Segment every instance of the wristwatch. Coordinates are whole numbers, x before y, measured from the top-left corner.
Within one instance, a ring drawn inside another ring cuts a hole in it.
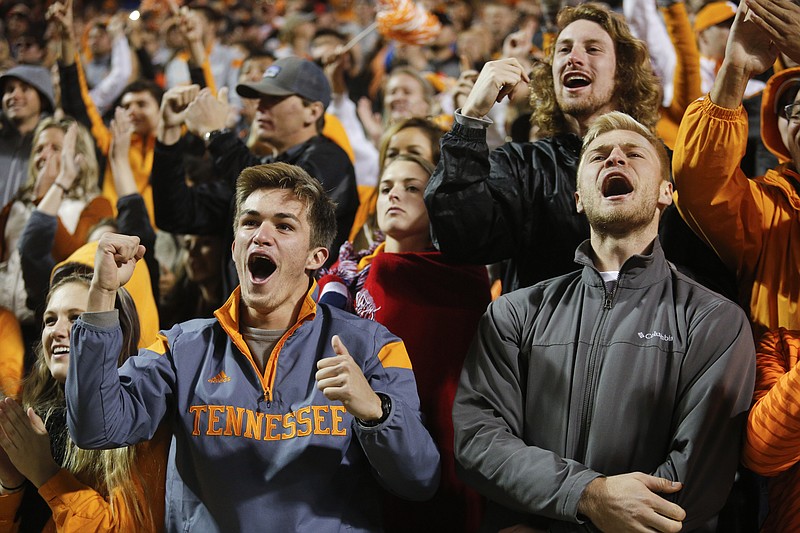
[[[355,418],[358,424],[364,427],[375,427],[386,421],[391,412],[392,406],[391,398],[387,395],[381,392],[376,392],[381,401],[382,416],[379,419],[367,421],[357,418]]]
[[[228,128],[223,128],[214,130],[204,133],[203,139],[207,147],[216,137],[229,133],[231,130]]]

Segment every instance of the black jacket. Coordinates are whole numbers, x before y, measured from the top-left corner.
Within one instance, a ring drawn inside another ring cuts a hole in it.
[[[215,180],[189,187],[186,183],[183,156],[185,140],[169,146],[156,142],[151,179],[156,223],[159,228],[169,232],[187,234],[221,234],[225,240],[226,257],[224,294],[228,294],[239,283],[230,258],[230,246],[233,237],[232,225],[235,208],[235,183],[240,172],[245,168],[267,162],[281,161],[301,167],[318,180],[336,203],[337,229],[336,238],[330,250],[329,265],[336,261],[340,245],[347,239],[359,203],[353,166],[345,152],[331,140],[319,135],[300,145],[293,147],[273,160],[263,160],[251,153],[243,142],[232,132],[217,136],[208,147],[213,160]]]
[[[444,135],[441,142],[441,159],[425,191],[425,201],[431,223],[433,241],[440,251],[455,261],[479,264],[490,264],[510,259],[503,281],[504,294],[575,270],[574,251],[590,234],[586,216],[577,213],[574,194],[582,140],[577,135],[563,134],[529,143],[508,143],[489,153],[485,130],[455,123],[451,131]],[[672,204],[663,214],[659,231],[665,254],[681,272],[730,298],[736,298],[736,285],[732,273],[727,270],[716,255],[688,227]]]
[[[574,270],[573,254],[578,245],[589,236],[589,225],[584,215],[577,213],[574,200],[575,184],[581,141],[575,134],[561,135],[531,143],[508,143],[489,153],[484,129],[466,127],[457,123],[441,140],[441,159],[426,189],[425,200],[431,223],[434,241],[441,252],[458,261],[481,264],[489,264],[512,258],[511,270],[504,283],[504,293]]]

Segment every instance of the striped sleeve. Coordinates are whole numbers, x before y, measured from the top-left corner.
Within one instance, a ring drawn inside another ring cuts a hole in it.
[[[791,331],[781,328],[766,333],[759,344],[757,359],[757,374],[753,408],[749,414],[743,457],[743,463],[749,468],[760,475],[773,476],[785,471],[793,466],[800,458],[800,369],[797,362],[800,351],[800,331]]]

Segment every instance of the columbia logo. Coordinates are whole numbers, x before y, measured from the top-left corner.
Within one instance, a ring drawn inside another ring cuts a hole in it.
[[[638,337],[641,339],[650,339],[657,338],[663,341],[670,342],[674,340],[674,337],[671,335],[662,333],[654,330],[654,331],[648,333],[638,332]]]
[[[226,375],[224,371],[221,371],[221,372],[207,381],[210,383],[221,383],[230,382],[231,378]]]

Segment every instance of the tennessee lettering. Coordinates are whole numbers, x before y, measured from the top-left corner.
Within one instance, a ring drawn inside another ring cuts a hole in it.
[[[232,436],[265,441],[283,440],[318,435],[347,436],[347,428],[344,422],[345,406],[327,405],[317,405],[307,406],[285,414],[273,414],[257,412],[236,406],[214,405],[194,405],[188,409],[194,416],[192,436]]]

